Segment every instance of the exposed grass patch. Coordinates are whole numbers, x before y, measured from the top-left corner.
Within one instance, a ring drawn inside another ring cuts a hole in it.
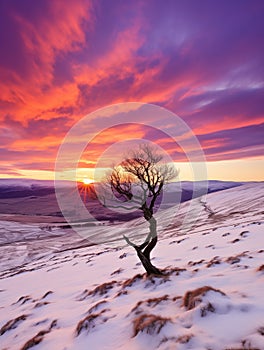
[[[42,342],[46,334],[50,333],[50,332],[57,324],[57,320],[53,320],[49,328],[45,330],[43,330],[39,332],[32,338],[25,343],[21,349],[22,350],[28,350],[28,349],[33,347],[37,345]]]
[[[28,315],[21,315],[16,318],[7,322],[5,325],[4,324],[0,330],[0,336],[6,333],[6,332],[11,330],[17,328],[19,324],[27,319]]]
[[[94,313],[87,316],[78,323],[76,329],[76,336],[79,336],[81,332],[85,331],[90,332],[96,325],[98,320],[102,315],[103,313],[107,311],[107,309],[105,309],[98,313]],[[101,323],[103,323],[107,321],[107,318],[103,318],[102,320],[101,318]]]
[[[158,304],[162,302],[170,300],[168,295],[165,295],[160,297],[155,298],[151,298],[144,300],[140,301],[135,305],[131,311],[131,312],[135,312],[133,313],[137,314],[141,312],[140,307],[146,305],[144,306],[150,307],[154,307],[158,305]]]
[[[148,314],[144,314],[142,315],[141,315],[133,321],[133,337],[138,336],[136,335],[140,332],[144,332],[151,335],[158,334],[159,334],[161,330],[168,322],[172,322],[171,319],[162,317],[158,315]]]
[[[208,286],[204,286],[191,291],[187,291],[184,296],[183,299],[183,306],[188,310],[190,310],[196,307],[197,305],[198,304],[202,302],[202,297],[206,295],[207,292],[212,291],[219,293],[222,295],[226,295],[225,293],[218,289]]]

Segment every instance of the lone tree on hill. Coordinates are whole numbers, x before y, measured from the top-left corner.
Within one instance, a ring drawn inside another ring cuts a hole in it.
[[[121,203],[115,206],[111,205],[107,205],[110,208],[124,208],[128,210],[137,209],[141,210],[144,218],[149,224],[149,232],[144,242],[139,245],[134,244],[128,237],[123,236],[127,243],[135,249],[140,260],[148,275],[151,274],[162,275],[161,271],[151,263],[150,254],[156,245],[158,240],[157,231],[157,223],[155,217],[153,216],[155,204],[157,205],[157,201],[162,192],[164,185],[177,176],[178,173],[173,165],[161,163],[163,156],[153,147],[146,144],[141,144],[135,151],[131,151],[129,157],[123,161],[120,165],[113,167],[112,171],[106,176],[106,184],[111,187],[112,196],[121,199]],[[129,208],[121,204],[129,201]],[[106,198],[104,195],[104,204],[106,205]]]

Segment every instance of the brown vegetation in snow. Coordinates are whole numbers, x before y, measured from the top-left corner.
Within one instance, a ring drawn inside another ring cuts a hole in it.
[[[133,337],[138,336],[136,335],[140,332],[145,332],[150,335],[159,334],[164,325],[168,323],[168,322],[172,322],[169,318],[165,318],[158,315],[148,314],[144,314],[136,318],[133,322],[133,328],[134,332]]]
[[[146,275],[147,274],[136,274],[136,275],[129,279],[127,279],[127,280],[123,282],[122,286],[123,288],[128,287],[130,287],[136,282],[143,279]]]
[[[184,296],[183,299],[183,306],[188,310],[190,310],[196,307],[197,305],[198,304],[202,302],[202,298],[207,292],[212,291],[217,292],[223,295],[225,295],[225,293],[218,289],[208,286],[204,286],[191,291],[187,291]]]
[[[193,336],[193,334],[187,334],[182,336],[181,336],[177,338],[177,342],[181,344],[185,344],[188,343]]]
[[[51,331],[57,324],[57,320],[54,320],[51,324],[49,328],[45,330],[43,330],[37,333],[34,337],[27,341],[21,349],[22,350],[28,350],[28,349],[33,347],[43,341],[45,335]]]
[[[89,292],[88,293],[89,297],[91,294],[92,296],[99,295],[101,296],[107,294],[108,291],[113,288],[116,283],[117,285],[117,281],[110,281],[112,282],[107,282],[102,284],[98,286],[93,290]]]
[[[261,265],[257,268],[257,271],[259,271],[257,272],[264,271],[264,264],[263,264]]]
[[[239,254],[235,256],[231,256],[226,259],[225,261],[230,264],[232,264],[239,263],[242,257],[246,257],[248,255],[245,253],[249,252],[247,251],[244,252]]]
[[[108,302],[105,300],[101,300],[103,301],[100,301],[94,305],[89,309],[87,313],[90,314],[95,311],[98,310],[99,307],[104,304]]]
[[[119,283],[116,281],[112,281],[110,282],[106,282],[100,285],[99,285],[92,290],[88,291],[90,290],[85,289],[79,298],[78,301],[82,301],[86,299],[87,297],[92,296],[99,295],[101,296],[107,294],[109,290],[113,288],[114,286],[115,285]]]
[[[208,267],[208,268],[216,265],[221,263],[221,260],[219,256],[216,256],[210,260],[207,264],[206,267]]]
[[[167,295],[166,295],[159,297],[155,298],[151,298],[144,300],[140,301],[135,305],[131,311],[132,312],[134,312],[136,314],[140,313],[140,306],[146,305],[148,307],[154,307],[160,303],[164,301],[168,301],[169,300],[169,296]]]
[[[0,330],[0,336],[4,334],[8,331],[16,328],[19,324],[20,323],[25,320],[29,316],[27,315],[21,315],[14,319],[9,321],[5,324],[4,324]]]
[[[41,299],[44,299],[51,294],[53,294],[53,292],[51,291],[47,291],[42,297]]]
[[[79,336],[80,333],[85,330],[88,332],[92,330],[91,329],[95,328],[96,324],[96,320],[97,320],[101,317],[103,313],[107,311],[107,309],[105,309],[98,313],[94,313],[87,316],[78,323],[76,329],[76,336]],[[104,318],[101,320],[103,323],[107,321],[107,318]]]

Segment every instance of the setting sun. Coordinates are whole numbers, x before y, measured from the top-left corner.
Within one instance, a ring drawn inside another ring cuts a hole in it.
[[[88,178],[84,178],[82,181],[85,185],[89,185],[94,182],[92,179]]]

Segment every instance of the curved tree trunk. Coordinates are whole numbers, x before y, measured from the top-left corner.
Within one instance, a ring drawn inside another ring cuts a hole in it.
[[[149,221],[149,227],[150,231],[148,236],[145,242],[139,246],[136,245],[131,242],[128,238],[124,236],[125,239],[129,245],[133,246],[136,251],[139,258],[148,275],[154,274],[157,275],[162,275],[162,272],[156,267],[151,263],[150,256],[151,251],[153,250],[157,243],[158,239],[157,237],[156,222],[155,218],[152,215]]]
[[[156,267],[151,263],[150,258],[145,256],[143,252],[136,248],[137,254],[140,260],[148,275],[154,274],[157,275],[162,275],[162,272]]]

